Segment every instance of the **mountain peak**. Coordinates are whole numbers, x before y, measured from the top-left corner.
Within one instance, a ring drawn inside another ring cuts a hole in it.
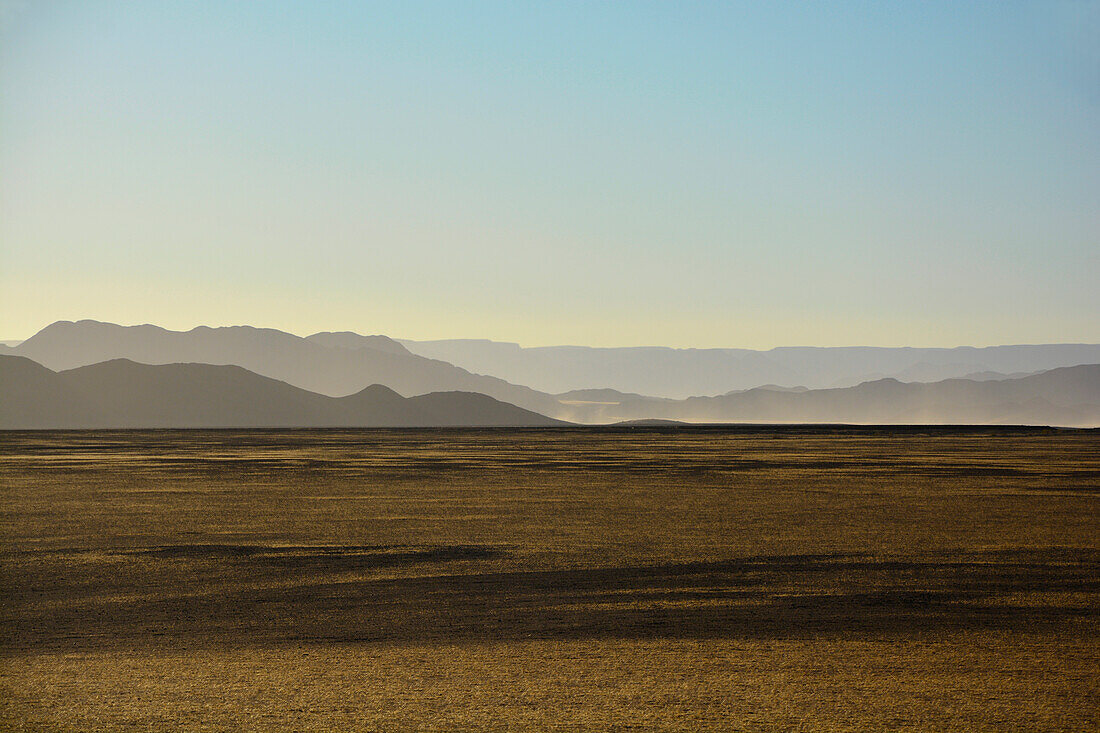
[[[357,398],[380,399],[386,398],[403,400],[405,398],[393,389],[381,384],[372,384],[359,391],[349,396],[349,398]]]
[[[319,332],[306,337],[307,341],[329,348],[336,348],[354,350],[367,348],[394,354],[410,354],[409,350],[399,342],[384,335],[361,335],[357,333],[348,331],[338,332]]]

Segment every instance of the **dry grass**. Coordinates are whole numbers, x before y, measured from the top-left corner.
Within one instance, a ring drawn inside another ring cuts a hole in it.
[[[1100,728],[1100,609],[1100,435],[1088,432],[933,429],[779,429],[7,433],[0,437],[3,551],[1,724],[13,730],[196,730],[715,729],[1087,730]]]

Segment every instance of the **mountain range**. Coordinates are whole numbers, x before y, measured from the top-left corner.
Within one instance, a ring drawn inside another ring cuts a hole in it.
[[[985,379],[1018,376],[1059,367],[1100,362],[1100,344],[1011,345],[980,348],[781,347],[765,351],[742,349],[677,349],[661,347],[598,348],[578,346],[521,347],[517,344],[482,340],[400,341],[413,353],[551,393],[599,387],[669,398],[717,395],[770,383],[791,387],[802,386],[812,389],[852,386],[877,379],[893,378],[906,382],[930,382],[953,378],[968,378],[983,373]]]
[[[771,385],[714,397],[698,397],[676,400],[624,395],[620,401],[591,404],[593,421],[604,422],[650,419],[670,419],[696,422],[906,424],[1031,424],[1084,427],[1100,426],[1100,365],[1082,365],[1055,369],[1024,377],[995,380],[952,379],[931,383],[906,383],[890,378],[871,381],[852,387],[817,390],[779,388]]]
[[[554,357],[573,351],[620,385],[667,368],[666,382],[677,378],[690,385],[715,380],[720,361],[734,356],[752,369],[727,368],[726,385],[757,375],[754,387],[726,389],[708,396],[669,397],[601,385],[546,393],[413,352],[424,344],[348,332],[324,332],[305,337],[250,326],[173,331],[150,325],[128,327],[92,321],[61,321],[14,346],[0,345],[0,355],[7,355],[1,385],[0,425],[10,427],[153,426],[539,425],[561,420],[591,424],[655,419],[708,422],[998,423],[1019,423],[1076,426],[1100,425],[1099,367],[1078,364],[1046,368],[1047,364],[1095,357],[1100,364],[1100,347],[1089,345],[1006,346],[987,349],[776,349],[766,353],[737,350],[518,348],[527,360],[540,353],[563,370],[562,382],[580,378]],[[964,371],[963,377],[928,381],[875,375],[907,364],[900,372]],[[795,374],[811,385],[863,371],[873,376],[851,386],[818,388],[793,383]],[[787,367],[773,368],[765,362],[778,354]],[[939,364],[911,361],[929,358],[936,351]],[[437,344],[491,344],[495,342],[430,342]],[[1005,371],[976,369],[990,362]]]
[[[385,386],[375,384],[345,397],[336,398],[310,392],[235,366],[196,364],[144,365],[122,358],[57,373],[25,357],[0,355],[0,429],[86,428],[349,427],[545,426],[562,423],[477,393],[441,392],[406,398]]]
[[[321,333],[305,338],[276,330],[243,326],[216,328],[198,327],[185,332],[168,330],[154,325],[124,326],[87,320],[75,322],[62,321],[52,324],[15,347],[0,347],[0,354],[24,356],[58,372],[114,359],[126,359],[145,364],[196,363],[236,366],[313,392],[334,397],[350,395],[372,384],[383,384],[406,397],[440,391],[478,392],[546,415],[558,412],[559,402],[549,395],[490,376],[476,375],[445,362],[412,354],[397,342],[384,336],[364,336],[346,333]]]

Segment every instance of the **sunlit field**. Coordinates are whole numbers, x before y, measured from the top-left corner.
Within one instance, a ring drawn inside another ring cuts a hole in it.
[[[437,730],[478,729],[1087,730],[1100,728],[1100,432],[1038,429],[744,427],[627,429],[46,432],[0,434],[3,584],[0,725],[4,730]]]

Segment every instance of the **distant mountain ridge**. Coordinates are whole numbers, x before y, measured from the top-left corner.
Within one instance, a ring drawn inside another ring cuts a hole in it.
[[[273,329],[240,326],[213,328],[202,326],[186,331],[173,331],[152,325],[126,326],[84,320],[55,322],[14,348],[0,349],[0,354],[25,356],[53,370],[61,371],[120,358],[146,364],[196,363],[239,366],[261,375],[280,380],[309,391],[335,397],[352,394],[371,384],[383,384],[406,396],[443,391],[478,392],[546,415],[560,411],[561,404],[551,396],[489,376],[476,375],[447,363],[409,353],[402,345],[384,336],[363,336],[347,333],[321,333],[305,338]]]
[[[868,381],[890,377],[909,382],[933,382],[985,372],[1003,373],[1009,376],[1083,364],[1100,363],[1100,344],[1013,345],[977,348],[781,347],[765,351],[742,349],[677,349],[662,347],[601,348],[578,346],[521,347],[517,344],[479,340],[414,341],[399,339],[411,352],[554,394],[601,386],[623,392],[682,399],[687,397],[720,395],[731,391],[752,389],[764,384],[815,389],[853,386]]]
[[[685,384],[722,383],[753,377],[752,385],[681,398],[655,397],[644,391],[627,391],[603,384],[548,394],[411,353],[404,343],[381,335],[365,336],[350,332],[320,332],[304,338],[276,330],[244,326],[173,331],[150,325],[127,327],[90,321],[61,321],[14,347],[0,346],[0,354],[25,356],[57,372],[123,359],[152,365],[232,365],[307,392],[333,397],[357,397],[369,385],[384,385],[400,397],[442,392],[478,393],[541,415],[573,422],[596,423],[651,419],[726,422],[1010,422],[1064,425],[1093,425],[1094,395],[1085,388],[1050,393],[1044,380],[1069,378],[1043,376],[1052,370],[1035,366],[1096,355],[1100,364],[1100,347],[1089,345],[1011,346],[982,349],[775,349],[767,353],[744,350],[602,349],[567,347],[525,350],[511,344],[513,352],[546,356],[545,368],[561,366],[561,379],[570,379],[570,364],[556,364],[554,354],[565,354],[612,380],[626,381],[657,376],[666,381],[682,379]],[[807,387],[845,372],[851,379],[870,370],[873,374],[849,387]],[[976,353],[1002,370],[973,370]],[[964,370],[963,378],[931,379],[936,373]],[[894,367],[911,382],[877,375]],[[499,350],[501,343],[473,342],[477,349]],[[83,398],[77,393],[71,399],[77,411]],[[776,379],[777,363],[789,379]],[[803,380],[808,369],[818,376]]]
[[[319,332],[305,338],[309,341],[330,348],[340,348],[353,350],[367,348],[374,349],[395,354],[411,354],[406,347],[395,340],[383,335],[372,335],[366,336],[351,332]]]
[[[146,365],[121,358],[57,373],[25,357],[0,355],[0,429],[125,428],[336,427],[552,426],[563,423],[481,394],[458,392],[441,392],[406,398],[384,386],[374,384],[352,395],[336,398],[313,393],[232,365],[182,364]]]
[[[481,394],[457,392],[433,393],[407,399],[383,385],[374,385],[340,399],[316,394],[235,366],[195,364],[146,365],[119,359],[56,373],[26,358],[0,355],[0,429],[72,428],[311,427],[549,426],[565,424]],[[766,387],[718,396],[673,400],[599,391],[577,397],[616,397],[622,401],[578,400],[585,422],[610,423],[668,421],[727,423],[745,422],[903,424],[1027,424],[1078,427],[1100,427],[1100,364],[1056,369],[1023,378],[987,381],[947,380],[935,383],[904,383],[888,378],[852,387],[826,390],[778,390]]]
[[[869,381],[853,387],[818,390],[781,390],[765,387],[714,397],[696,397],[676,401],[651,398],[629,399],[593,410],[593,419],[605,422],[648,419],[669,419],[693,422],[785,422],[881,424],[1027,424],[1078,427],[1100,427],[1100,364],[1059,368],[1020,378],[982,381],[953,379],[930,383],[904,383],[891,378]]]

